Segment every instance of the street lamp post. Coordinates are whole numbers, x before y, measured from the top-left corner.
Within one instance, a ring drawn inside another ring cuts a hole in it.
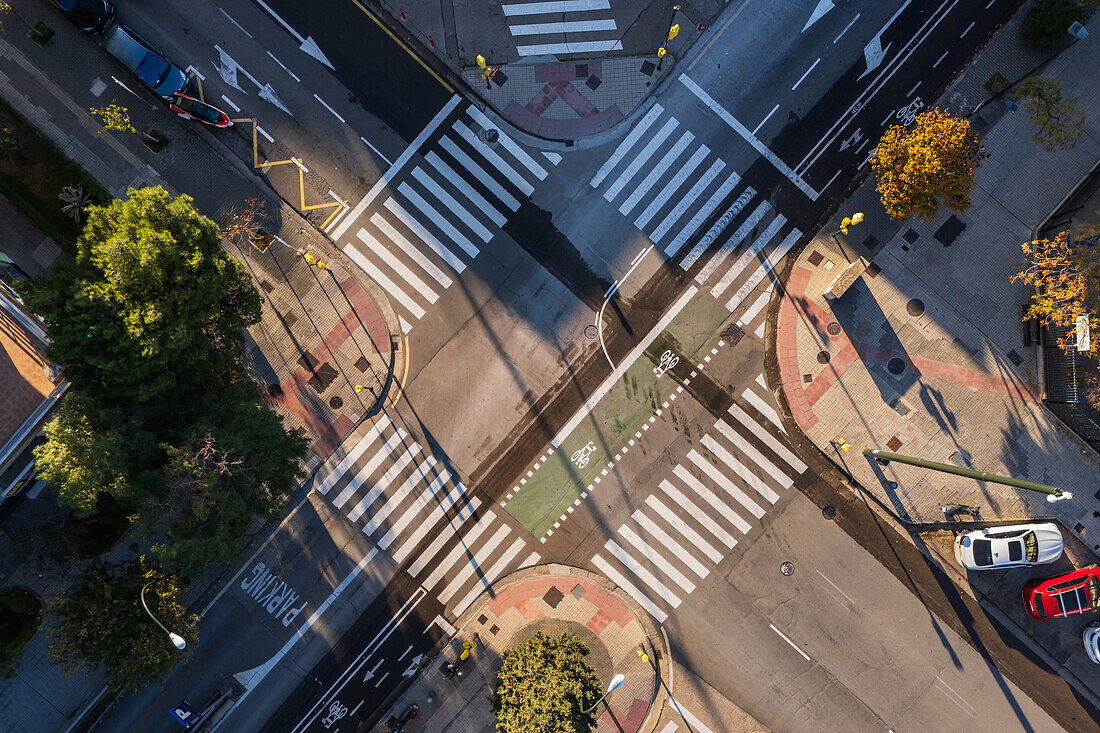
[[[174,647],[181,651],[185,649],[186,643],[184,639],[179,635],[168,630],[151,612],[146,602],[144,595],[147,589],[154,584],[171,576],[170,573],[153,579],[144,585],[140,592],[140,601],[145,611],[150,618],[168,637]]]
[[[622,674],[616,674],[613,678],[608,687],[607,692],[602,695],[596,702],[581,712],[582,714],[586,714],[592,710],[601,702],[606,699],[609,694],[623,685],[625,681],[625,676]]]

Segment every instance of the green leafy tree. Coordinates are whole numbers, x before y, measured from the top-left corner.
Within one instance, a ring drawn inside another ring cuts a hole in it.
[[[140,596],[142,586],[160,576],[140,558],[119,567],[100,562],[93,564],[79,582],[57,602],[55,613],[59,622],[51,631],[50,653],[68,675],[85,664],[101,664],[105,666],[109,683],[135,690],[164,676],[183,656],[147,615],[141,605]],[[144,593],[150,612],[168,629],[181,636],[190,644],[197,640],[197,615],[188,614],[179,599],[184,590],[176,579],[169,577],[156,582]]]
[[[1037,127],[1032,139],[1037,143],[1043,144],[1047,150],[1052,152],[1057,148],[1065,149],[1074,146],[1081,134],[1086,114],[1074,98],[1063,99],[1059,77],[1040,77],[1036,76],[1026,80],[1017,87],[1017,96],[1029,114],[1030,121]]]
[[[596,710],[581,712],[598,701],[602,690],[599,676],[584,662],[589,649],[576,636],[566,633],[552,639],[539,632],[529,640],[502,653],[502,664],[496,679],[496,690],[488,698],[497,718],[497,733],[589,733],[598,721]]]
[[[973,174],[984,152],[967,119],[953,117],[942,110],[934,108],[916,116],[914,130],[895,125],[889,128],[880,140],[871,159],[871,165],[878,177],[877,189],[886,212],[895,220],[904,220],[914,215],[933,219],[943,206],[962,213],[970,207],[970,193],[974,185]]]
[[[1079,0],[1037,0],[1026,15],[1021,29],[1024,40],[1029,44],[1037,48],[1048,48],[1067,36],[1068,29],[1073,22],[1081,20],[1084,14]]]

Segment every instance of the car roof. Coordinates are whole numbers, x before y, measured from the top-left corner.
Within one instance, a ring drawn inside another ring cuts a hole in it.
[[[144,59],[151,51],[135,34],[122,24],[116,24],[107,33],[103,44],[105,49],[132,69],[136,69]]]

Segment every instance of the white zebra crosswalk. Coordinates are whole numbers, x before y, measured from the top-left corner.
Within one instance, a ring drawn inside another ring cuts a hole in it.
[[[545,0],[534,2],[504,3],[501,8],[507,20],[511,35],[521,41],[516,48],[520,57],[566,54],[593,53],[622,50],[622,45],[614,17],[610,17],[610,0]]]
[[[441,460],[383,414],[316,486],[317,492],[323,495],[398,565],[408,560],[407,572],[429,592],[434,592],[452,617],[460,615],[491,582],[516,566],[517,559],[528,544],[505,519],[491,509],[479,513],[482,503]],[[523,564],[537,562],[539,555],[531,553]],[[431,536],[431,541],[424,549],[419,546]]]
[[[416,152],[420,153],[368,210],[368,215],[349,229],[340,246],[347,256],[386,292],[395,305],[403,333],[409,333],[416,321],[420,320],[506,223],[509,215],[519,209],[522,200],[532,194],[536,184],[548,176],[546,164],[557,165],[562,156],[547,152],[533,155],[499,128],[480,110],[473,106],[457,107],[444,121],[439,136]]]
[[[681,604],[738,543],[794,483],[794,478],[808,469],[767,423],[778,424],[778,417],[758,391],[750,387],[742,395],[760,415],[760,419],[735,402],[687,454],[630,515],[630,521],[623,523],[590,560],[593,566],[620,587],[662,624]]]

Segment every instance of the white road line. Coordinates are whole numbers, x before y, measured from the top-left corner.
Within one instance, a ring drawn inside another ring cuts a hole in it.
[[[256,129],[257,133],[258,132],[267,139],[270,143],[274,143],[274,138],[269,134],[261,127],[257,124]]]
[[[355,445],[316,489],[321,495],[326,495],[352,464],[356,462],[386,428],[393,424],[386,415],[381,415],[379,419],[371,428]]]
[[[651,519],[638,509],[632,513],[632,518],[644,531],[671,552],[681,562],[692,570],[700,579],[704,578],[709,574],[709,570],[688,551],[668,534]]]
[[[507,208],[514,212],[519,208],[519,202],[488,173],[475,162],[448,137],[442,137],[439,144],[446,150],[464,167],[472,174],[474,178],[485,186],[504,203]]]
[[[683,184],[710,152],[706,145],[702,145],[693,154],[689,160],[679,169],[673,178],[662,188],[660,193],[654,198],[633,224],[641,230],[667,202],[671,197]]]
[[[429,151],[425,159],[434,167],[458,190],[499,227],[503,227],[507,220],[496,207],[491,204],[464,179],[462,178],[433,151]]]
[[[768,391],[768,389],[765,378],[763,373],[759,373],[754,380],[764,391]]]
[[[761,322],[755,330],[754,333],[758,339],[763,340],[766,324],[766,322]]]
[[[371,218],[371,223],[382,233],[399,247],[403,253],[411,259],[440,284],[444,288],[449,287],[453,282],[450,277],[438,267],[416,247],[409,241],[379,213],[374,213]]]
[[[711,481],[722,489],[758,519],[766,513],[764,509],[746,494],[718,469],[703,457],[695,449],[691,449],[686,457],[706,474]]]
[[[451,127],[464,139],[526,196],[530,196],[535,188],[517,171],[505,161],[492,149],[482,142],[472,130],[457,119]]]
[[[481,504],[481,500],[477,497],[473,497],[468,505],[456,516],[447,520],[446,528],[440,531],[430,547],[421,556],[429,560],[449,538],[455,535],[464,523],[474,514]],[[444,515],[444,506],[436,505],[418,525],[416,530],[401,546],[394,554],[394,560],[399,563],[414,549],[428,532],[433,529],[438,522]]]
[[[523,165],[540,180],[544,180],[548,175],[547,171],[532,158],[528,153],[497,126],[482,112],[476,107],[471,105],[467,109],[468,114],[485,129],[497,130],[499,143],[504,147]]]
[[[792,87],[790,91],[795,91],[800,84],[802,83],[812,71],[820,62],[821,60],[820,56],[806,71]]]
[[[664,108],[659,104],[654,105],[616,148],[614,152],[600,168],[590,182],[591,188],[598,188],[605,178],[662,113]]]
[[[388,459],[395,448],[402,444],[408,434],[400,427],[381,447],[377,453],[371,457],[337,496],[331,501],[336,508],[342,508],[347,501],[382,463]]]
[[[735,311],[747,297],[773,268],[787,253],[802,235],[798,229],[794,229],[787,236],[776,248],[771,251],[750,278],[744,282],[737,292],[726,304],[726,308],[731,312]]]
[[[454,213],[484,242],[488,242],[492,237],[492,233],[463,206],[459,203],[435,181],[418,166],[413,170],[413,175],[423,186],[429,190],[444,207],[449,209]]]
[[[739,531],[746,535],[751,529],[751,525],[717,496],[697,478],[689,472],[681,463],[673,468],[674,475],[678,478],[716,511],[719,516],[727,520]]]
[[[683,228],[668,248],[674,252],[680,249],[702,224],[718,205],[733,189],[740,182],[740,176],[735,172],[731,172],[727,178]]]
[[[935,68],[949,55],[950,51],[945,51],[937,60],[932,66],[932,68]]]
[[[682,601],[678,596],[645,567],[638,562],[623,548],[612,539],[605,541],[604,547],[632,574],[644,583],[674,608],[678,607]]]
[[[771,209],[771,204],[765,200],[760,203],[753,212],[715,253],[703,268],[697,273],[695,280],[701,284],[711,277],[715,269],[727,259],[741,244],[745,238],[760,222]],[[703,253],[706,243],[697,244],[681,262],[680,267],[685,270],[689,269]]]
[[[686,148],[694,139],[694,134],[687,130],[680,138],[666,153],[658,163],[650,170],[646,176],[633,192],[623,203],[619,208],[620,213],[626,216],[649,191],[652,187],[664,174],[673,162]]]
[[[548,151],[542,151],[542,155],[548,159],[553,165],[558,165],[562,159],[561,155],[557,153]]]
[[[508,525],[502,524],[497,530],[467,562],[438,596],[441,603],[445,604],[466,584],[476,571],[480,570],[483,565],[510,531]]]
[[[905,98],[911,97],[920,86],[922,81],[917,81],[917,83],[906,93]],[[858,149],[857,152],[858,154]]]
[[[624,45],[618,40],[612,41],[595,41],[517,46],[517,51],[520,56],[526,56],[593,53],[622,50]]]
[[[416,468],[397,491],[375,512],[371,516],[363,527],[363,531],[368,537],[372,534],[422,481],[427,480],[430,471],[436,463],[434,456],[429,455]]]
[[[977,23],[972,21],[960,35],[960,39],[963,38],[975,25]]]
[[[941,689],[949,699],[957,705],[965,712],[972,717],[976,715],[976,710],[957,692],[952,688],[937,674],[935,680],[940,683]]]
[[[379,258],[383,261],[419,294],[433,304],[438,300],[438,294],[414,273],[382,244],[364,229],[360,229],[357,234],[358,238]]]
[[[712,733],[712,731],[706,726],[694,715],[690,713],[687,709],[682,706],[680,702],[670,697],[670,701],[676,709],[689,723],[692,729],[693,733]]]
[[[604,194],[604,198],[609,202],[613,201],[627,184],[649,160],[657,150],[671,134],[679,124],[675,117],[670,117],[658,132],[651,137],[648,142]]]
[[[819,570],[816,570],[817,574],[819,575],[843,597],[853,609],[857,606],[852,599],[845,593],[832,581]]]
[[[598,19],[587,21],[564,21],[530,24],[509,25],[509,30],[513,36],[541,35],[559,33],[578,33],[608,31],[616,31],[616,23],[614,19]]]
[[[784,460],[798,473],[804,473],[808,467],[784,445],[754,420],[735,402],[727,411],[732,415],[771,449],[777,455]]]
[[[396,199],[388,198],[384,205],[392,213],[438,255],[443,260],[458,273],[462,273],[466,268],[465,263],[438,240],[436,236],[430,232],[402,207]]]
[[[301,79],[295,74],[284,64],[268,50],[267,55],[273,60],[289,75],[297,82],[301,82]],[[342,123],[343,121],[342,117],[341,119]]]
[[[231,108],[236,112],[240,112],[242,110],[224,94],[220,96],[226,103]]]
[[[767,121],[774,113],[779,108],[779,104],[776,104],[772,109],[761,121],[758,125],[751,133],[755,136],[759,130]]]
[[[751,404],[767,419],[777,426],[781,431],[786,432],[782,424],[779,416],[776,410],[754,391],[748,388],[742,393],[742,397]]]
[[[662,729],[659,733],[674,733],[678,728],[677,724],[673,721],[669,721]]]
[[[479,252],[478,248],[447,219],[428,203],[404,181],[398,185],[398,191],[423,214],[464,250],[471,258],[475,258]]]
[[[770,283],[737,321],[737,326],[746,325],[751,323],[767,305],[774,290],[774,284]]]
[[[704,435],[701,442],[713,455],[724,463],[761,496],[770,503],[774,504],[779,499],[779,495],[759,477],[753,473],[710,435]],[[720,432],[738,448],[751,455],[752,453],[766,461],[745,439],[734,431],[725,423],[721,421],[721,425],[716,425]],[[775,468],[774,473],[778,474],[777,481],[790,480]]]
[[[766,159],[782,173],[797,187],[813,201],[818,198],[818,194],[787,165],[766,146],[692,80],[684,74],[680,74],[679,80],[686,86],[707,106],[734,130],[740,135]]]
[[[357,521],[377,498],[381,496],[398,475],[405,469],[422,450],[419,444],[415,443],[397,459],[353,509],[348,514],[348,519],[353,522]]]
[[[388,165],[392,166],[392,162],[373,144],[367,139],[363,136],[360,136],[360,140],[365,144],[376,154],[384,160]]]
[[[416,319],[422,318],[425,313],[424,309],[415,302],[406,294],[388,277],[353,246],[349,244],[343,247],[343,251],[362,269],[395,299],[402,304],[409,313]]]
[[[723,555],[655,496],[650,494],[644,502],[670,525],[690,541],[714,563],[721,562]],[[675,503],[683,507],[694,518],[730,549],[737,544],[736,539],[714,522],[698,507],[667,480],[662,480],[661,487]]]
[[[838,43],[839,41],[855,23],[858,18],[860,17],[860,13],[856,13],[856,14],[853,18],[841,32],[833,41],[834,44]]]
[[[405,319],[403,315],[398,314],[399,322],[402,332],[407,335],[411,331],[412,325]]]
[[[219,7],[219,11],[235,26],[250,39],[254,37],[242,26],[236,21],[223,9]]]
[[[541,2],[530,2],[524,3],[502,4],[501,9],[506,17],[525,15],[577,12],[596,10],[605,10],[610,8],[609,0],[549,0]]]
[[[619,528],[619,535],[628,542],[664,574],[689,594],[695,590],[696,586],[660,553],[642,539],[629,526],[623,525]]]
[[[698,291],[693,285],[688,288],[658,322],[650,332],[627,356],[620,364],[603,382],[551,441],[551,447],[557,449],[564,441],[607,393],[622,377],[628,369],[690,301]]]
[[[423,581],[424,588],[430,590],[438,583],[458,560],[462,556],[470,552],[469,548],[473,545],[484,531],[496,518],[495,513],[490,509],[461,537],[459,542]],[[419,556],[410,567],[409,571],[414,577],[425,568],[432,557],[426,552]]]
[[[598,555],[593,555],[592,564],[606,577],[622,589],[655,618],[658,623],[662,623],[668,618],[668,614],[661,609],[640,590],[615,569],[608,562]]]
[[[807,661],[812,661],[810,657],[802,650],[789,638],[772,624],[768,624],[770,628]]]
[[[478,581],[454,607],[451,611],[455,617],[459,617],[482,592],[489,587],[515,557],[524,547],[526,543],[523,539],[517,537],[510,547],[502,554],[488,571],[478,577]],[[533,553],[537,559],[537,553]]]
[[[765,229],[750,246],[723,275],[712,288],[711,295],[718,299],[748,265],[753,259],[758,259],[760,254],[786,223],[785,217],[780,213],[771,221]]]
[[[725,167],[725,162],[720,159],[716,159],[704,174],[698,179],[684,196],[677,203],[673,210],[669,212],[658,226],[651,234],[652,241],[657,244],[694,202],[702,192],[718,175]],[[670,245],[664,249],[667,257],[674,256],[679,249]]]

